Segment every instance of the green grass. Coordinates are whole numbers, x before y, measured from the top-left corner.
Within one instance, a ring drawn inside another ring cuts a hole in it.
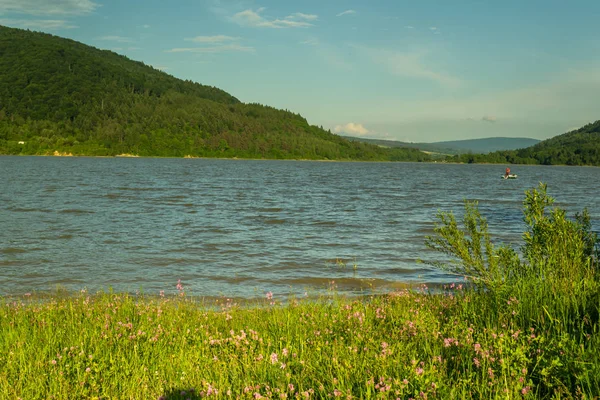
[[[317,299],[262,299],[242,306],[228,299],[206,304],[184,294],[162,297],[108,293],[86,294],[38,299],[29,295],[19,301],[5,300],[0,309],[0,399],[119,399],[278,398],[449,399],[594,398],[600,394],[599,288],[596,240],[584,220],[559,220],[542,210],[525,241],[523,256],[505,253],[506,249],[486,248],[484,221],[480,219],[475,230],[468,222],[461,237],[458,224],[448,232],[455,236],[454,248],[467,247],[450,270],[461,272],[460,265],[470,267],[469,282],[449,286],[432,294],[425,287],[382,295],[348,298],[335,294]],[[436,228],[439,245],[444,242],[444,227],[453,226],[446,221]],[[561,242],[548,232],[565,233],[556,227],[573,232]],[[569,240],[571,251],[553,249]],[[487,250],[477,257],[477,246]],[[466,218],[480,218],[473,211]],[[577,242],[577,231],[584,243]]]

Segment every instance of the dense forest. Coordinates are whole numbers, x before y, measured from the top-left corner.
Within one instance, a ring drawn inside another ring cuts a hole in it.
[[[487,154],[465,154],[452,157],[447,160],[471,163],[500,163],[523,164],[560,165],[600,166],[600,119],[581,128],[543,141],[533,146],[517,150],[505,151],[498,151]]]
[[[0,154],[60,154],[109,156],[123,154],[146,156],[175,156],[304,159],[420,161],[430,160],[428,155],[415,149],[401,148],[390,149],[374,145],[350,141],[310,124],[299,114],[258,104],[245,104],[221,89],[178,79],[163,72],[110,51],[104,51],[70,40],[47,34],[0,26]]]

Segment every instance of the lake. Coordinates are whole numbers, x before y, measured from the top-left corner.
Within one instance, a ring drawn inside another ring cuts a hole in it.
[[[244,160],[126,158],[22,157],[2,156],[0,162],[0,295],[10,296],[33,292],[50,292],[59,287],[70,291],[89,290],[141,291],[148,294],[175,293],[179,278],[189,295],[241,298],[264,297],[267,291],[278,297],[312,295],[328,290],[333,280],[337,290],[351,294],[381,292],[423,283],[433,285],[459,280],[418,261],[440,259],[424,246],[425,236],[432,233],[437,210],[463,212],[463,200],[478,200],[482,214],[487,217],[495,240],[519,246],[524,227],[521,208],[525,191],[544,181],[559,205],[574,213],[588,207],[597,231],[600,219],[600,168],[576,167],[510,166],[520,179],[501,180],[505,165],[466,165],[423,163],[369,163]]]

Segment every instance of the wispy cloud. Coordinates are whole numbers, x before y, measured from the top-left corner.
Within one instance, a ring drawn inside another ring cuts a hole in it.
[[[319,44],[320,43],[318,38],[310,38],[300,42],[301,44],[313,46],[318,46]]]
[[[498,90],[494,90],[468,96],[440,98],[434,97],[422,100],[409,99],[398,101],[391,99],[381,102],[378,106],[361,114],[363,121],[381,121],[393,114],[395,119],[407,122],[424,121],[465,121],[471,118],[470,122],[477,121],[491,128],[505,126],[516,121],[539,124],[564,124],[561,130],[598,119],[597,99],[600,88],[600,64],[595,66],[569,70],[548,80],[550,82],[522,87],[515,87]],[[472,119],[476,115],[485,117]],[[490,123],[495,117],[496,123]]]
[[[369,134],[369,130],[359,123],[350,122],[344,125],[338,125],[333,128],[334,133],[342,133],[354,135],[359,136],[364,136]]]
[[[203,47],[181,48],[175,48],[165,51],[168,53],[213,53],[236,52],[255,52],[254,48],[249,46],[245,46],[238,44],[228,44],[230,45],[209,46]]]
[[[318,19],[318,15],[299,13],[292,14],[282,18],[277,18],[273,19],[264,17],[261,13],[266,9],[264,8],[260,8],[256,10],[257,11],[249,9],[237,13],[229,19],[241,26],[264,28],[307,28],[315,25],[308,21],[314,21]]]
[[[430,27],[429,30],[435,34],[439,34],[441,33],[437,27]]]
[[[497,116],[487,115],[483,117],[482,116],[481,120],[486,122],[495,123],[497,120]]]
[[[199,36],[184,39],[185,41],[189,41],[201,44],[201,46],[195,47],[189,47],[175,48],[165,51],[169,53],[212,53],[239,52],[255,52],[254,47],[243,45],[240,42],[243,38],[224,35],[215,35],[211,36]]]
[[[337,14],[336,16],[339,17],[347,15],[352,15],[358,13],[355,10],[351,9],[344,11]]]
[[[67,21],[63,20],[37,20],[15,19],[0,19],[0,25],[15,27],[26,29],[41,30],[43,31],[50,30],[69,29],[78,28],[78,26],[72,24]]]
[[[361,46],[353,46],[372,60],[371,61],[384,67],[392,74],[401,77],[421,79],[433,81],[447,87],[457,87],[461,85],[462,81],[458,78],[446,73],[442,71],[438,71],[427,65],[424,60],[426,52],[415,52],[411,53],[385,49],[370,48]]]
[[[106,35],[108,36],[103,36],[98,38],[98,40],[108,41],[112,41],[120,43],[130,43],[134,42],[134,40],[130,38],[126,37],[111,35]]]
[[[302,19],[310,21],[313,21],[318,19],[318,15],[310,14],[308,14],[297,12],[285,18],[291,18]]]
[[[197,36],[193,38],[187,38],[184,40],[189,41],[190,41],[198,43],[220,43],[236,41],[240,40],[240,38],[238,37],[234,37],[223,35],[216,35],[214,36]]]
[[[97,9],[100,5],[90,0],[0,0],[0,14],[5,13],[16,13],[37,16],[50,16],[54,15],[69,16],[85,15],[91,13]]]

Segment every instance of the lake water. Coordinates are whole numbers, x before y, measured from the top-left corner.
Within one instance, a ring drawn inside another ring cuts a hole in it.
[[[424,246],[425,235],[431,234],[437,210],[462,212],[464,200],[479,200],[481,213],[488,218],[495,239],[518,246],[523,228],[521,207],[525,191],[544,181],[559,205],[573,212],[588,207],[597,231],[600,217],[600,168],[525,166],[512,166],[519,180],[501,180],[505,166],[401,163],[367,163],[176,159],[77,158],[45,157],[0,157],[0,295],[19,295],[29,292],[46,292],[61,287],[71,291],[88,290],[142,291],[149,294],[176,293],[175,285],[180,278],[188,294],[203,296],[262,297],[270,291],[276,296],[315,294],[327,289],[333,280],[338,290],[353,293],[379,292],[421,283],[434,284],[459,280],[417,261],[439,257]]]

